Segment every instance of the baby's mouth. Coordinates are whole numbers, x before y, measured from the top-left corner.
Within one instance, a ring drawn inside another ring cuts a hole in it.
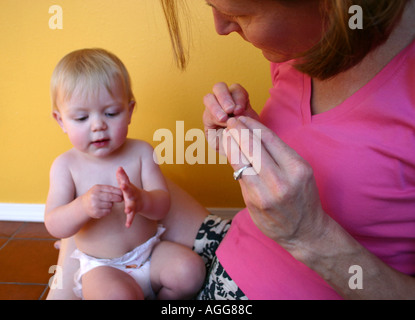
[[[100,140],[96,140],[91,143],[96,147],[103,147],[107,145],[109,143],[110,139],[98,139]]]

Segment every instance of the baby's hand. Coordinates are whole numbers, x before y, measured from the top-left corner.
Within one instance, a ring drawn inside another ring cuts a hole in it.
[[[119,167],[116,173],[117,180],[120,188],[123,194],[125,205],[125,212],[127,216],[126,223],[127,228],[131,226],[133,220],[136,213],[141,211],[142,207],[142,198],[141,196],[142,190],[133,185],[130,181],[128,176],[122,167]]]
[[[85,193],[82,197],[82,202],[86,212],[90,217],[95,219],[99,219],[106,216],[111,213],[114,202],[123,202],[123,195],[122,191],[118,188],[112,186],[106,185],[95,185]]]

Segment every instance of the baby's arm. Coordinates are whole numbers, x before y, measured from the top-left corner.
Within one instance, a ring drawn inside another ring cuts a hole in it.
[[[93,218],[97,219],[109,214],[112,208],[113,202],[122,202],[122,194],[121,190],[115,187],[103,185],[97,185],[93,187],[86,193],[79,197],[75,198],[75,188],[72,177],[64,157],[58,157],[55,161],[52,166],[50,174],[50,187],[45,210],[45,224],[49,232],[54,236],[58,238],[66,238],[72,236],[80,230],[86,222]]]
[[[141,180],[143,189],[138,188],[130,182],[129,178],[121,166],[117,171],[117,179],[119,186],[123,193],[125,204],[125,212],[127,215],[127,219],[126,226],[129,227],[131,225],[134,215],[138,213],[147,218],[153,220],[160,220],[164,218],[170,209],[170,197],[165,179],[160,169],[153,159],[153,149],[149,144],[145,143],[140,147],[141,169]]]

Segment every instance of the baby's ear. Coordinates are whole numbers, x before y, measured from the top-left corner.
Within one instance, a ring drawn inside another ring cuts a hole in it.
[[[129,103],[129,115],[130,119],[129,120],[129,124],[131,121],[132,113],[133,113],[136,103],[134,100],[131,100]]]
[[[131,113],[134,109],[136,104],[136,101],[135,100],[131,100],[129,103],[129,110]]]
[[[55,110],[54,112],[53,110],[53,118],[57,121],[59,125],[62,129],[65,134],[67,133],[63,123],[61,115],[59,111]]]

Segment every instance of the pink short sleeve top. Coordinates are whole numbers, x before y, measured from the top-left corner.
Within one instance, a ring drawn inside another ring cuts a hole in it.
[[[396,270],[411,275],[415,275],[415,40],[399,54],[366,85],[338,106],[324,113],[312,115],[310,106],[311,92],[311,78],[293,68],[290,62],[271,65],[273,86],[270,90],[270,97],[261,114],[261,121],[270,128],[312,166],[324,210],[366,248]],[[236,216],[228,233],[217,251],[217,257],[227,272],[249,299],[336,299],[341,298],[319,275],[294,258],[275,242],[265,236],[252,221],[246,208]]]

